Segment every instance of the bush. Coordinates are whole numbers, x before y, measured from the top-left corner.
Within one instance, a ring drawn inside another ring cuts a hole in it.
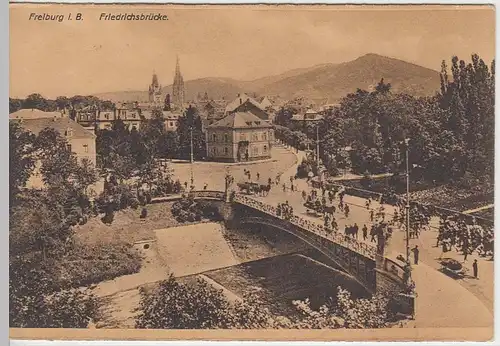
[[[63,283],[72,287],[86,286],[104,281],[113,279],[119,276],[133,274],[139,272],[141,265],[141,257],[137,251],[130,245],[123,242],[114,242],[89,246],[85,244],[76,244],[67,256],[60,266],[61,276]]]
[[[106,224],[111,224],[113,222],[114,218],[114,210],[111,210],[107,212],[103,218],[101,218],[101,221]]]
[[[152,200],[152,196],[151,193],[147,192],[145,194],[146,199],[146,203],[149,204],[150,204]]]
[[[137,197],[140,204],[141,205],[143,206],[146,205],[146,198],[144,193],[145,192],[141,190],[139,191],[138,192]]]
[[[143,208],[141,212],[140,218],[143,219],[147,217],[148,213],[147,209],[145,208]]]
[[[140,203],[138,199],[134,197],[130,199],[130,207],[133,209],[137,209],[139,207]]]

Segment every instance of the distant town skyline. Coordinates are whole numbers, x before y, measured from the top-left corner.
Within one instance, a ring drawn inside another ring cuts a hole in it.
[[[285,72],[292,69],[305,68],[324,63],[343,63],[371,53],[399,59],[438,71],[442,60],[450,61],[453,55],[468,61],[472,53],[477,53],[489,65],[495,54],[495,15],[493,7],[453,7],[449,9],[398,6],[393,8],[368,6],[364,9],[359,6],[248,6],[235,7],[211,6],[129,6],[123,5],[105,6],[12,4],[10,10],[10,97],[23,97],[35,92],[49,98],[79,94],[86,95],[106,92],[147,90],[154,70],[162,85],[167,86],[173,82],[177,54],[185,81],[207,77],[252,80]],[[169,21],[143,22],[119,21],[99,21],[100,13],[160,13],[168,15]],[[60,13],[81,12],[84,18],[82,22],[72,21],[54,22],[29,20],[30,13]]]

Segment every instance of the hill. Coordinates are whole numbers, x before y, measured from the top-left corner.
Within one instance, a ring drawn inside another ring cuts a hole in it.
[[[310,100],[323,100],[331,103],[339,100],[344,96],[354,91],[358,88],[368,90],[379,82],[381,78],[392,85],[394,92],[404,92],[416,96],[431,96],[438,90],[440,83],[439,72],[398,59],[381,56],[376,54],[367,54],[352,61],[338,64],[322,64],[307,68],[294,69],[278,75],[261,78],[251,81],[240,81],[228,78],[201,78],[185,82],[187,100],[195,99],[197,94],[207,92],[210,97],[216,99],[224,98],[231,100],[239,93],[243,92],[251,94],[277,96],[284,99],[291,99],[295,97],[303,97]],[[131,100],[136,99],[140,101],[147,101],[147,91],[127,91],[123,92],[107,93],[95,95],[101,98],[116,101]],[[164,94],[172,91],[172,85],[164,87]]]

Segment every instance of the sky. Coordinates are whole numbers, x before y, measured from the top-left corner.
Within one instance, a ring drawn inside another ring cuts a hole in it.
[[[10,97],[22,97],[35,92],[49,98],[79,94],[86,95],[104,92],[147,89],[154,71],[163,85],[172,84],[177,56],[180,60],[181,70],[185,80],[207,77],[220,77],[249,80],[281,73],[294,68],[309,67],[317,64],[346,62],[368,53],[374,53],[400,59],[438,70],[443,59],[450,60],[453,55],[469,61],[471,53],[477,53],[489,64],[495,55],[495,13],[492,7],[476,7],[372,6],[314,6],[270,5],[229,7],[225,6],[141,5],[62,5],[10,4]],[[99,21],[100,13],[159,13],[168,15],[169,21],[132,22],[128,21]],[[83,21],[29,21],[30,14],[73,14],[73,19],[78,12],[82,13]]]

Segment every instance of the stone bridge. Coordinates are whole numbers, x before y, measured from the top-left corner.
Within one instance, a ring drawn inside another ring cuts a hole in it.
[[[325,255],[333,261],[344,271],[372,293],[380,291],[389,291],[397,295],[404,290],[403,274],[404,270],[401,264],[388,258],[373,245],[361,242],[325,227],[319,223],[294,215],[288,218],[278,215],[276,207],[265,203],[251,196],[237,193],[226,194],[222,191],[194,191],[190,193],[194,198],[214,201],[220,213],[229,224],[236,225],[255,224],[277,229],[291,234],[305,242]],[[412,313],[413,300],[407,296],[403,296],[405,309]]]

